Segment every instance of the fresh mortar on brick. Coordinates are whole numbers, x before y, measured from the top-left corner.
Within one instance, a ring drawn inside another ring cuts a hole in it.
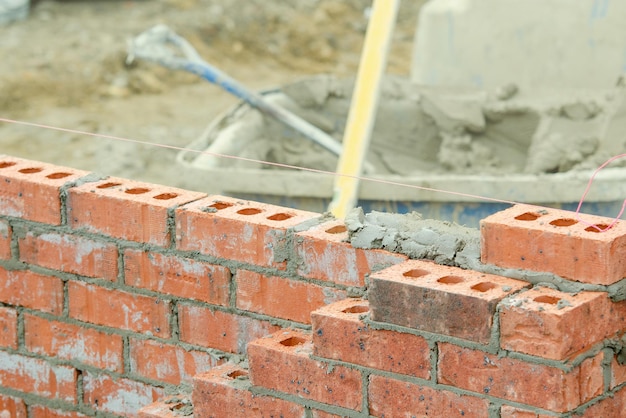
[[[483,336],[434,333],[404,326],[372,321],[363,301],[331,313],[333,295],[355,294],[348,285],[369,284],[380,275],[375,264],[405,262],[405,255],[367,248],[358,249],[367,259],[358,275],[338,277],[343,262],[326,264],[314,256],[303,260],[299,240],[311,238],[322,255],[332,245],[350,255],[359,253],[344,240],[352,233],[324,215],[312,214],[294,223],[291,209],[235,199],[236,205],[226,205],[226,196],[192,215],[192,228],[175,230],[180,216],[196,203],[170,205],[158,222],[158,234],[172,235],[153,244],[116,231],[77,229],[62,219],[75,190],[93,182],[89,174],[51,189],[60,201],[61,225],[56,215],[41,223],[4,213],[12,208],[0,206],[10,250],[0,262],[0,303],[6,312],[4,322],[10,334],[0,349],[2,389],[28,392],[28,414],[38,416],[54,409],[70,417],[107,413],[134,417],[138,408],[178,390],[188,390],[187,378],[224,361],[244,361],[246,353],[271,369],[270,381],[237,392],[243,397],[218,407],[222,417],[247,418],[252,411],[285,411],[284,416],[348,416],[354,418],[394,413],[402,407],[411,413],[496,417],[506,402],[528,403],[514,406],[535,416],[616,417],[626,404],[622,343],[605,327],[591,325],[612,323],[618,333],[625,328],[625,305],[608,301],[607,291],[616,301],[621,282],[607,285],[574,282],[552,274],[483,265],[478,258],[477,232],[435,221],[422,221],[413,232],[403,224],[415,215],[363,215],[357,224],[372,247],[385,245],[423,257],[467,268],[463,273],[431,277],[419,273],[437,264],[403,271],[402,279],[449,294],[451,302],[476,298],[489,315],[476,315],[475,309],[457,315],[462,319],[477,316],[493,321],[490,341]],[[301,310],[297,318],[305,318],[316,308],[319,328],[326,335],[326,346],[310,347],[306,331],[290,331],[286,328],[310,328],[305,324],[284,318],[272,310],[274,298],[262,299],[246,310],[238,302],[238,276],[245,270],[288,286],[322,289],[323,298],[300,304],[300,292],[290,303]],[[31,233],[35,236],[72,236],[71,242],[98,242],[117,248],[118,280],[105,280],[107,275],[69,263],[71,253],[58,258],[25,257],[24,250],[40,251],[34,246],[17,244]],[[242,229],[229,237],[240,240],[251,227],[268,227],[254,245],[274,248],[274,260],[241,258],[237,251],[219,256],[181,247],[175,232],[193,232],[198,243],[220,236],[203,234],[202,221],[233,221],[232,212],[237,212]],[[194,265],[207,263],[221,267],[228,289],[203,300],[181,285],[189,280],[199,283],[206,279],[206,270],[191,278],[174,274],[181,259]],[[515,306],[524,293],[514,286],[483,278],[494,272],[536,283],[543,282],[568,294],[546,287],[534,287],[534,292],[548,292],[531,297],[540,320],[533,323],[523,310],[505,314],[509,298],[499,299],[504,291]],[[534,351],[516,343],[529,330],[538,335],[546,328],[569,334],[554,351]],[[102,187],[135,203],[160,186],[143,184],[125,188],[108,178]],[[98,349],[98,340],[110,336],[118,340],[110,349],[119,357],[98,362],[87,353]],[[174,198],[178,192],[164,192],[146,199],[146,211]],[[49,328],[52,324],[67,335],[51,341],[48,334],[28,335],[32,330]],[[543,326],[542,314],[564,318],[556,329]],[[55,397],[51,378],[67,382],[67,391]],[[101,305],[82,312],[79,300],[87,296]],[[537,381],[543,375],[555,396],[549,398]],[[15,173],[14,181],[24,176],[38,183],[38,172]],[[360,397],[346,405],[345,386]],[[370,217],[384,222],[384,228],[367,228]],[[493,317],[489,296],[496,293],[499,304]],[[39,163],[17,159],[26,168],[37,168]],[[203,414],[213,414],[214,405],[208,399]],[[376,301],[376,286],[370,286],[370,304]],[[384,396],[385,387],[405,396]],[[158,261],[149,268],[132,263],[133,258],[140,263]],[[51,167],[52,174],[70,172],[62,167]],[[416,364],[405,357],[418,354],[421,360]],[[308,394],[290,381],[305,383]],[[130,316],[128,322],[117,315],[122,310]],[[43,406],[30,405],[34,395]],[[40,369],[51,370],[53,374],[38,375]],[[578,324],[598,315],[590,324]],[[38,388],[18,386],[21,381]],[[341,337],[345,345],[331,343]],[[79,336],[86,344],[77,347]],[[244,377],[228,380],[243,383]],[[514,392],[502,390],[509,385]]]
[[[345,224],[348,229],[350,243],[357,248],[370,249],[381,249],[406,255],[412,259],[425,259],[432,260],[439,264],[454,266],[479,272],[523,280],[533,284],[545,284],[553,286],[564,292],[575,293],[585,290],[607,292],[613,301],[626,300],[626,278],[609,285],[583,283],[567,279],[546,271],[535,271],[513,267],[506,267],[482,263],[481,258],[481,234],[479,230],[458,225],[453,223],[421,218],[418,213],[400,214],[383,213],[374,211],[364,215],[362,208],[355,208],[346,217]],[[611,222],[611,219],[604,219],[603,223]]]

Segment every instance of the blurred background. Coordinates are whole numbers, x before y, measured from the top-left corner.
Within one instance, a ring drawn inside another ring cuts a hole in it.
[[[9,118],[183,147],[197,138],[213,118],[237,102],[236,98],[192,74],[166,69],[154,64],[138,61],[131,66],[125,65],[127,41],[155,24],[164,23],[188,40],[205,59],[253,89],[262,89],[281,85],[311,74],[329,73],[352,77],[356,72],[368,19],[370,0],[156,0],[134,1],[106,0],[31,0],[28,18],[0,26],[0,115]],[[111,175],[182,187],[190,186],[175,167],[175,151],[10,124],[0,122],[0,153],[64,165]],[[402,1],[389,59],[389,72],[404,75],[410,72],[410,59],[418,12],[423,1]]]

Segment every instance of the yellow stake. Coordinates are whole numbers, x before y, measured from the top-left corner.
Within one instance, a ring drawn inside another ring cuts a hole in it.
[[[338,161],[337,176],[334,185],[333,198],[329,207],[334,216],[340,219],[344,219],[348,211],[355,207],[358,197],[359,181],[357,177],[361,174],[368,149],[377,108],[382,78],[386,67],[388,51],[396,20],[400,0],[374,0],[370,20],[365,39],[346,128],[343,140],[343,149]]]

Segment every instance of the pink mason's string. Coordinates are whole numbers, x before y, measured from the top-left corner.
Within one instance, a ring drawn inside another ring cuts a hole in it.
[[[618,159],[626,156],[626,154],[619,154],[609,159],[596,169],[593,173],[589,180],[577,207],[576,212],[576,216],[578,221],[588,226],[588,227],[596,229],[599,232],[605,232],[612,228],[616,224],[618,223],[620,219],[623,214],[626,207],[626,199],[623,201],[622,206],[620,211],[614,220],[608,225],[603,228],[595,224],[589,223],[580,219],[580,213],[579,213],[589,191],[597,174],[603,169],[607,166],[614,161]]]

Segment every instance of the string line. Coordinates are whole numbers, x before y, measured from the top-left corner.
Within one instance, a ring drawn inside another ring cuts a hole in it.
[[[242,161],[276,167],[333,176],[341,176],[369,182],[415,189],[491,202],[515,205],[525,203],[515,201],[471,194],[403,183],[395,181],[369,177],[345,174],[324,170],[304,167],[237,156],[212,152],[204,150],[195,150],[167,144],[158,144],[140,140],[67,128],[59,127],[33,122],[21,121],[0,117],[1,122],[52,130],[69,133],[102,138],[180,151],[194,152],[200,154],[210,155],[215,157]],[[626,209],[626,198],[623,203],[620,212],[610,225],[601,227],[597,225],[588,223],[580,218],[580,211],[588,193],[597,174],[608,165],[615,160],[626,156],[626,154],[620,154],[609,159],[594,171],[583,193],[576,210],[577,221],[595,229],[599,232],[605,232],[611,228],[618,222]]]
[[[3,122],[64,132],[114,140],[181,151],[187,151],[223,158],[231,159],[281,168],[290,169],[326,175],[347,177],[365,181],[410,188],[433,192],[442,193],[463,197],[500,203],[513,204],[523,204],[520,202],[494,198],[472,194],[438,189],[429,187],[407,184],[390,180],[380,179],[354,175],[343,174],[325,170],[304,167],[243,157],[200,150],[192,150],[187,148],[165,144],[157,144],[146,141],[78,130],[53,126],[39,123],[20,121],[0,117],[0,122]]]
[[[610,158],[601,165],[594,171],[589,180],[580,200],[576,210],[576,217],[578,221],[600,232],[605,232],[612,228],[616,224],[617,224],[624,212],[626,207],[626,198],[623,202],[620,211],[614,220],[608,225],[604,225],[600,226],[595,224],[592,224],[580,219],[580,213],[581,207],[586,198],[587,194],[588,193],[597,174],[603,169],[611,163],[617,159],[622,158],[626,156],[626,154],[620,154]]]

